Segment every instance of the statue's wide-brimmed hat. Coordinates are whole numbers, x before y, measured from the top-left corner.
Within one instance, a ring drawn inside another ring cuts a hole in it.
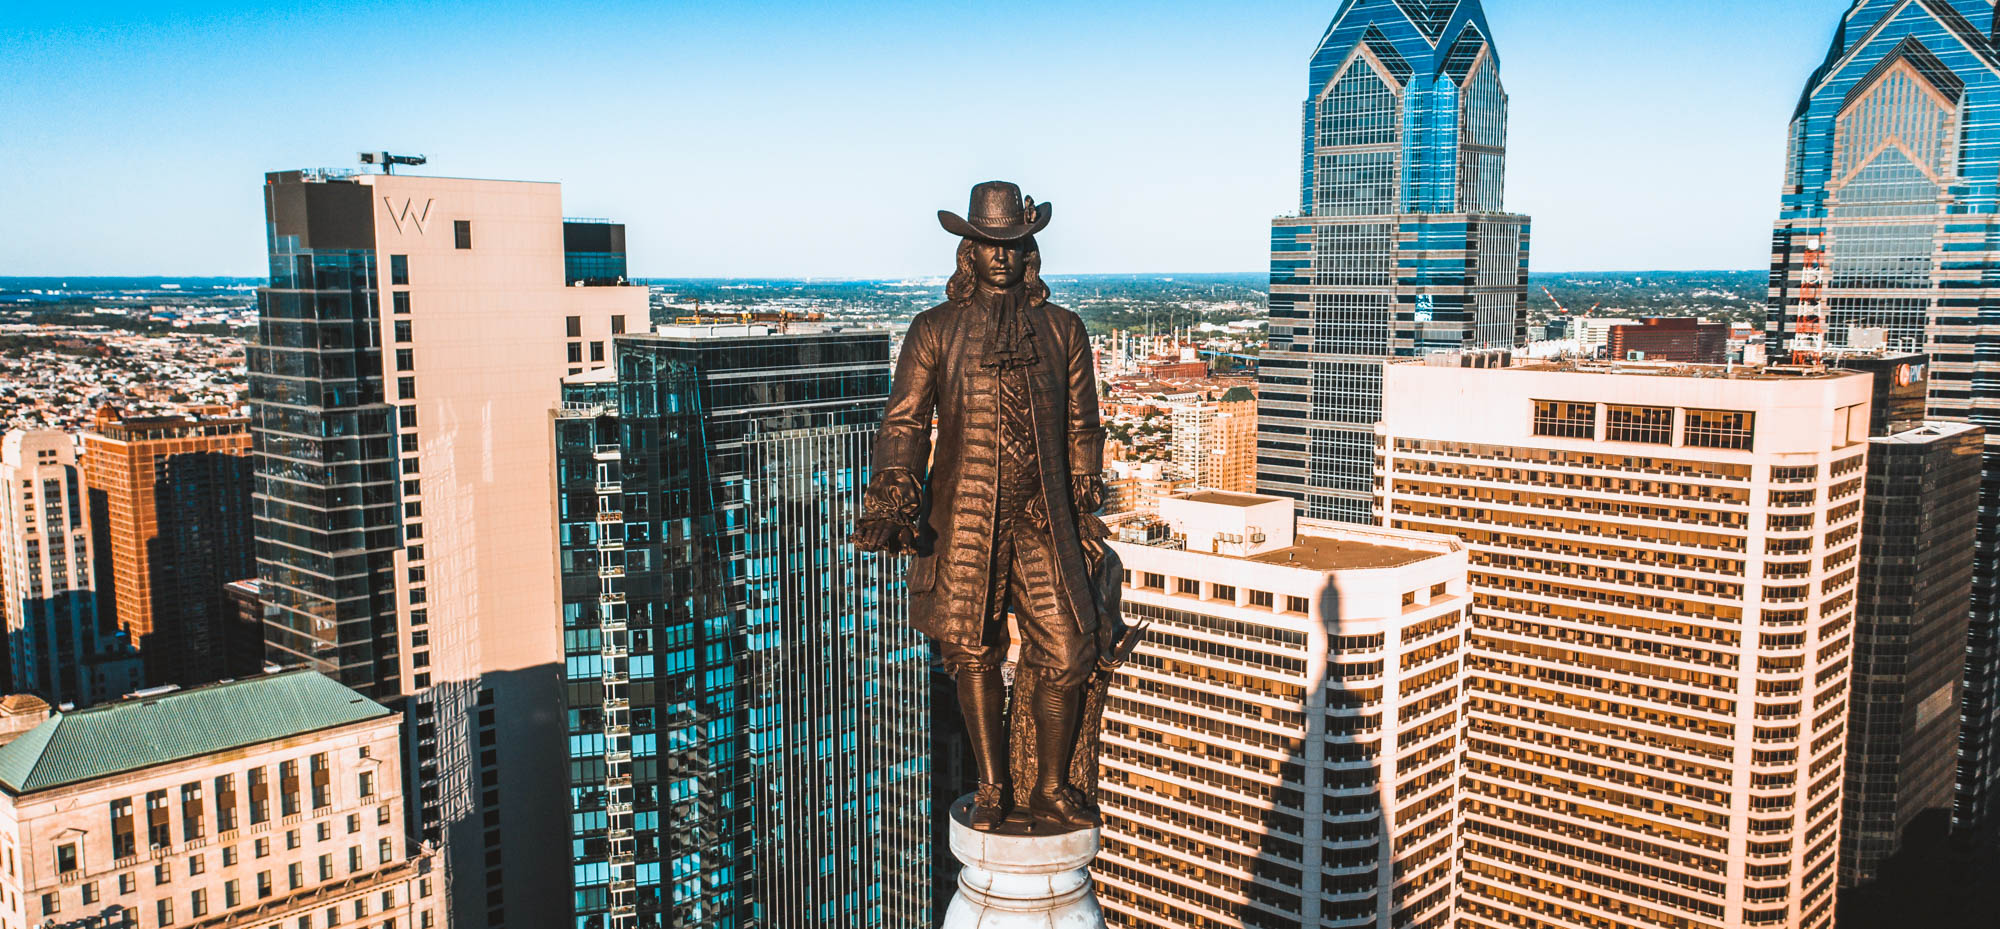
[[[1047,203],[1038,204],[1030,197],[1024,197],[1016,184],[1000,181],[988,181],[972,187],[969,207],[965,218],[944,209],[938,212],[939,221],[945,230],[959,236],[998,242],[1013,242],[1034,235],[1047,227],[1052,217],[1052,205]]]

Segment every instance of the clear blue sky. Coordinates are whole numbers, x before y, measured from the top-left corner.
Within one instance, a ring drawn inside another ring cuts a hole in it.
[[[893,276],[947,271],[953,243],[934,224],[936,208],[962,209],[970,183],[1002,176],[1058,208],[1044,243],[1050,273],[1263,270],[1270,216],[1296,208],[1298,124],[1307,61],[1338,0],[964,3],[935,0],[888,2],[405,3],[362,0],[265,4],[10,3],[0,55],[0,274],[262,274],[262,172],[350,164],[360,148],[428,153],[434,174],[563,181],[566,213],[626,221],[634,273],[643,276]],[[1533,268],[1543,270],[1760,268],[1766,261],[1783,155],[1784,127],[1804,80],[1823,54],[1846,0],[1618,1],[1487,0],[1511,104],[1507,206],[1534,216]]]

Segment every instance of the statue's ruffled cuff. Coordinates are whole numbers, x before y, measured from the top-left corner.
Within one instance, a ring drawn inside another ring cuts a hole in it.
[[[1086,475],[1101,476],[1104,465],[1104,448],[1106,440],[1106,431],[1100,427],[1074,430],[1069,434],[1071,472],[1075,475]]]
[[[894,468],[877,471],[864,491],[864,518],[890,519],[903,524],[915,525],[921,512],[922,492],[915,475],[906,469]]]
[[[1072,501],[1076,511],[1080,515],[1093,514],[1104,506],[1106,492],[1106,486],[1100,471],[1088,474],[1072,474]]]

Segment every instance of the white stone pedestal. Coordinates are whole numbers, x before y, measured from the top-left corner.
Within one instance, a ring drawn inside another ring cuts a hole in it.
[[[968,794],[951,807],[950,842],[952,852],[964,865],[958,879],[959,888],[946,913],[942,929],[1103,929],[1105,924],[1087,867],[1099,852],[1099,830],[1091,829],[1050,836],[1007,835],[973,830],[968,821],[971,799]]]

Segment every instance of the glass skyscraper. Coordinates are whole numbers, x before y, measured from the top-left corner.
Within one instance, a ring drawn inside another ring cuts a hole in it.
[[[1980,370],[2000,349],[2000,219],[2000,50],[1994,39],[1994,4],[1988,0],[1937,0],[1915,3],[1857,0],[1842,18],[1825,60],[1808,81],[1791,121],[1780,216],[1774,232],[1767,327],[1775,352],[1845,347],[1852,327],[1882,327],[1892,346],[1924,351],[1929,357],[1928,417],[1970,421],[1987,427],[1965,680],[1956,817],[1961,827],[1991,829],[2000,821],[2000,448],[1993,444],[2000,419],[2000,382]]]
[[[930,925],[929,655],[921,637],[904,623],[900,566],[847,545],[889,385],[888,338],[884,332],[693,326],[615,340],[616,371],[569,378],[556,430],[576,926],[583,927],[867,928]]]
[[[1354,522],[1373,522],[1374,426],[1381,410],[1382,359],[1446,349],[1510,347],[1524,341],[1529,218],[1503,212],[1507,101],[1489,28],[1478,0],[1348,0],[1330,25],[1312,56],[1303,111],[1300,213],[1273,220],[1269,347],[1261,363],[1257,489],[1295,499],[1303,515]]]

